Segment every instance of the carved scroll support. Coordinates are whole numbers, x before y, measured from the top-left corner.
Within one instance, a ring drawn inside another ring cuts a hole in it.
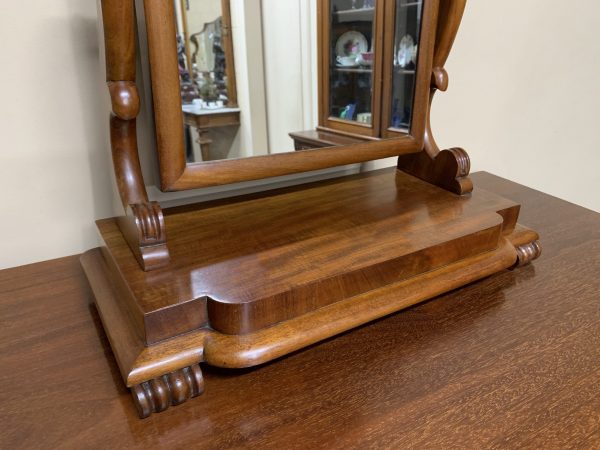
[[[429,105],[425,131],[423,152],[399,156],[397,167],[401,170],[428,182],[460,195],[469,194],[473,189],[473,184],[468,177],[470,170],[470,158],[464,149],[457,148],[441,151],[435,141],[431,128],[431,108],[433,99],[437,90],[446,91],[448,87],[448,75],[444,67],[458,31],[467,0],[440,0],[440,7],[434,55]]]
[[[177,406],[203,393],[204,389],[204,382],[201,369],[199,365],[194,365],[182,369],[137,385],[131,388],[134,403],[138,411],[140,418],[146,418],[155,413],[163,412],[171,406]]]
[[[110,129],[113,164],[120,195],[125,211],[125,216],[119,218],[118,223],[124,237],[143,270],[147,271],[166,266],[169,262],[169,254],[166,242],[166,232],[163,215],[160,206],[154,202],[149,202],[145,186],[138,153],[136,123],[140,108],[140,100],[135,81],[136,77],[135,64],[135,20],[133,0],[102,0],[102,10],[106,56],[107,83],[111,99],[112,111],[110,122]]]

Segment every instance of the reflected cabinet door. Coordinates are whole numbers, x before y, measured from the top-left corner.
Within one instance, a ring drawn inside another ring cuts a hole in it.
[[[393,46],[385,50],[388,54],[385,62],[384,73],[384,91],[386,95],[382,102],[383,137],[391,137],[395,135],[409,133],[412,124],[415,102],[415,94],[421,37],[424,0],[390,0],[389,10],[386,14],[386,27],[391,34],[386,41]]]
[[[322,0],[320,15],[321,50],[320,61],[321,86],[320,107],[320,127],[374,138],[391,137],[410,133],[414,108],[419,49],[421,37],[424,0]]]
[[[381,80],[384,0],[379,0],[321,0],[320,22],[321,42],[320,69],[321,79],[320,108],[321,124],[328,128],[348,133],[375,137],[379,135],[380,124],[378,111],[380,107],[381,85],[377,80]]]

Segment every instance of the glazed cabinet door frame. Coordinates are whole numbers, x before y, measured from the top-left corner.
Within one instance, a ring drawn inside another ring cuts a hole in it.
[[[330,116],[330,92],[329,87],[331,74],[330,70],[332,58],[331,51],[331,0],[319,0],[319,21],[318,25],[319,39],[319,125],[318,129],[366,139],[400,139],[408,135],[421,136],[425,129],[425,117],[427,113],[431,75],[431,60],[433,56],[433,49],[431,40],[435,40],[435,29],[438,16],[439,0],[423,0],[422,21],[419,39],[419,51],[416,72],[415,89],[410,130],[395,129],[389,126],[391,117],[392,99],[387,93],[392,93],[394,63],[396,16],[396,0],[377,0],[375,14],[373,50],[376,56],[373,69],[372,110],[373,118],[371,126]]]
[[[426,123],[421,119],[427,116],[429,107],[429,95],[431,83],[431,69],[429,65],[433,57],[433,52],[426,40],[435,35],[435,31],[431,30],[432,23],[436,23],[439,16],[439,4],[435,5],[429,0],[423,0],[421,23],[418,42],[419,48],[416,70],[416,77],[412,109],[412,120],[409,126],[410,133],[420,135],[424,134]],[[394,79],[393,74],[396,69],[394,65],[394,58],[396,35],[395,36],[398,0],[386,0],[386,6],[384,50],[383,77],[383,91],[391,94],[382,96],[381,107],[381,129],[380,136],[385,139],[393,139],[406,134],[406,130],[391,126],[393,101],[392,96]],[[421,79],[428,67],[429,78],[426,83]],[[432,14],[436,17],[433,22],[427,18]]]
[[[373,23],[372,50],[375,55],[371,76],[372,89],[371,94],[371,105],[372,121],[370,125],[351,120],[338,118],[330,115],[331,107],[330,83],[331,77],[331,63],[334,57],[331,53],[332,31],[331,25],[332,21],[331,12],[332,0],[320,0],[318,8],[318,70],[320,78],[319,83],[319,114],[320,128],[327,130],[332,130],[352,136],[378,138],[380,134],[380,122],[381,116],[378,112],[381,107],[382,84],[380,81],[382,77],[382,58],[384,47],[384,25],[387,6],[384,0],[376,0]]]
[[[173,0],[143,0],[146,26],[158,155],[161,183],[160,188],[164,191],[180,191],[287,175],[420,152],[424,147],[424,136],[431,79],[436,24],[439,0],[425,0],[424,10],[414,111],[411,132],[392,140],[366,141],[348,146],[314,149],[238,159],[186,164],[183,117],[177,54],[175,14]],[[327,0],[318,0],[320,12]],[[250,114],[248,110],[241,114]]]

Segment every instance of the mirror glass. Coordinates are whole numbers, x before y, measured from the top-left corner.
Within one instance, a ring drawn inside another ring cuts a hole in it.
[[[409,129],[412,121],[412,109],[416,79],[416,68],[420,36],[423,0],[396,0],[396,11],[394,33],[394,46],[392,80],[392,106],[389,127],[395,129]]]
[[[174,2],[177,30],[178,58],[184,127],[186,161],[190,164],[271,154],[362,142],[366,139],[384,136],[385,130],[394,130],[399,138],[409,133],[412,117],[423,0],[170,0]],[[393,39],[393,54],[383,55],[383,39]],[[383,73],[383,67],[393,67],[392,77]],[[389,26],[386,14],[394,15],[394,27]]]
[[[373,96],[373,67],[375,60],[374,44],[377,31],[375,25],[375,8],[376,0],[366,0],[362,2],[355,0],[331,0],[330,5],[331,26],[330,39],[330,54],[335,57],[330,58],[329,101],[329,113],[330,117],[372,125],[372,112],[375,106]]]

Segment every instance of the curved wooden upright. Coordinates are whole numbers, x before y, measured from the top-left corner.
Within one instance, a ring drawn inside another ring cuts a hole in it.
[[[422,152],[400,156],[398,160],[398,168],[423,180],[460,195],[469,194],[473,189],[473,184],[468,177],[470,170],[470,160],[466,151],[461,148],[452,148],[441,152],[435,141],[431,128],[431,107],[436,91],[446,91],[448,87],[448,75],[444,67],[449,55],[459,28],[466,5],[466,0],[440,0],[439,12],[431,79],[430,98],[424,140],[424,148]]]
[[[118,224],[128,244],[143,270],[147,271],[166,266],[169,262],[169,253],[166,243],[166,233],[162,211],[158,203],[149,201],[146,190],[139,160],[136,130],[136,121],[140,108],[139,94],[135,83],[136,73],[135,13],[133,0],[102,0],[102,11],[104,30],[107,81],[112,107],[110,122],[110,130],[113,164],[119,192],[126,214],[118,219]]]

